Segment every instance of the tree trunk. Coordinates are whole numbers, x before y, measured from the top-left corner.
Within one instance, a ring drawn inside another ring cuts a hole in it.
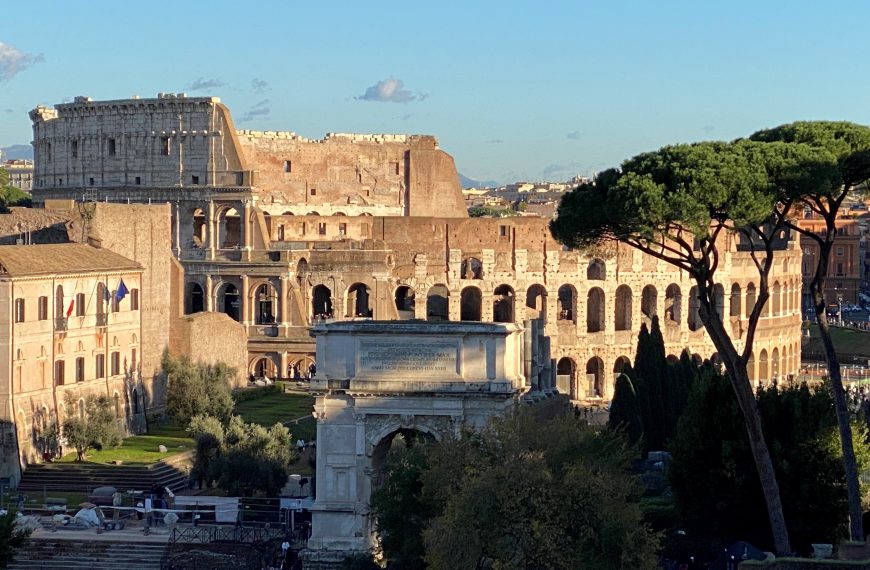
[[[707,331],[722,360],[744,418],[751,450],[765,499],[775,552],[779,556],[786,556],[792,554],[788,531],[785,521],[780,493],[773,464],[763,431],[762,423],[755,396],[749,379],[746,364],[739,355],[718,314],[712,310],[711,299],[705,293],[708,289],[699,282],[700,303],[701,307],[700,315]]]
[[[833,234],[830,240],[820,247],[819,262],[810,289],[816,312],[816,318],[824,348],[827,364],[829,381],[832,390],[839,432],[844,470],[846,478],[850,525],[850,540],[863,542],[865,539],[862,518],[861,495],[849,413],[847,408],[845,392],[842,381],[840,364],[834,348],[826,315],[826,302],[823,293],[825,275],[833,239]]]

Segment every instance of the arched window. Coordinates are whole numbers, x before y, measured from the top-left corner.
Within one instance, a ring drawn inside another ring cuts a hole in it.
[[[472,257],[463,260],[461,266],[461,279],[482,279],[482,264],[479,259]]]
[[[615,330],[619,331],[624,330],[631,330],[632,326],[632,293],[630,288],[626,285],[621,285],[616,289],[615,304]]]
[[[603,289],[596,287],[589,290],[587,297],[587,333],[600,332],[604,330],[605,320],[605,298]]]
[[[742,294],[741,289],[739,284],[735,283],[731,286],[730,307],[729,315],[732,317],[741,317],[741,300]]]
[[[675,284],[671,284],[666,288],[665,311],[665,320],[666,324],[678,325],[681,319],[682,307],[681,291],[679,286]]]
[[[650,319],[657,314],[657,289],[652,285],[647,285],[642,289],[641,311],[644,316]]]
[[[777,280],[772,287],[770,303],[768,303],[772,305],[773,316],[779,316],[781,312],[781,288],[780,284]]]
[[[431,287],[427,293],[427,320],[431,320],[435,321],[440,320],[449,321],[449,290],[442,284],[438,284]]]
[[[724,316],[725,306],[725,294],[724,287],[720,284],[715,284],[713,290],[713,307],[715,308],[716,314],[721,321]]]
[[[605,392],[604,373],[604,364],[602,359],[598,357],[592,357],[587,363],[586,367],[587,389],[587,397],[596,398],[602,398],[606,396]]]
[[[503,284],[495,289],[493,301],[493,312],[494,322],[510,323],[515,321],[514,312],[514,302],[515,298],[513,289],[508,285]]]
[[[752,283],[748,283],[746,290],[746,296],[745,317],[748,319],[755,307],[756,301],[756,286]]]
[[[226,314],[235,321],[240,321],[241,309],[241,298],[238,290],[235,285],[228,283],[224,283],[219,290],[218,299],[218,310]]]
[[[578,399],[577,388],[575,377],[576,366],[574,360],[568,357],[563,357],[557,361],[557,390],[561,393],[569,396],[570,399]]]
[[[460,300],[460,320],[465,321],[480,321],[482,313],[482,295],[480,290],[476,287],[466,287],[461,291]]]
[[[577,293],[575,288],[569,284],[561,286],[558,290],[559,313],[558,318],[559,321],[565,321],[576,322],[576,309]]]
[[[191,314],[204,311],[205,306],[204,299],[204,294],[201,284],[194,282],[187,282],[186,309],[186,314]]]
[[[231,207],[223,210],[217,215],[217,230],[218,238],[217,243],[219,248],[229,249],[238,248],[241,244],[241,225],[239,213],[236,209]]]
[[[699,311],[700,309],[700,303],[698,295],[698,289],[696,285],[690,288],[689,309],[689,314],[687,323],[690,331],[695,331],[701,328],[701,323]]]
[[[547,321],[547,290],[541,285],[536,284],[531,286],[527,291],[526,298],[526,318],[530,319],[541,318],[545,324]]]
[[[277,306],[277,296],[274,287],[270,284],[262,284],[257,287],[255,294],[255,304],[257,311],[255,316],[256,320],[256,324],[264,325],[265,324],[273,324],[276,322]]]
[[[760,352],[759,363],[759,381],[763,382],[767,382],[770,378],[769,373],[769,369],[768,354],[765,348]]]
[[[312,293],[312,315],[314,319],[321,318],[333,318],[332,298],[331,300],[332,294],[330,289],[324,285],[321,284],[314,287]]]
[[[587,280],[606,280],[606,269],[604,261],[596,258],[589,261],[587,268]]]
[[[370,305],[370,291],[369,287],[362,283],[355,283],[348,289],[347,298],[347,316],[352,317],[372,317],[372,309]]]
[[[415,295],[413,290],[408,286],[398,286],[395,292],[395,305],[400,319],[410,319],[414,318],[415,304]]]

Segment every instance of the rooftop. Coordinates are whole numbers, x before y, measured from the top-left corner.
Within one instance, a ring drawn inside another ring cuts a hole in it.
[[[120,271],[142,269],[140,264],[109,250],[97,248],[84,244],[71,243],[67,244],[12,245],[0,246],[0,274],[16,277],[75,273]]]

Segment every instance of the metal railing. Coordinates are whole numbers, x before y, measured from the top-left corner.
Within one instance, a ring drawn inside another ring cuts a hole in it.
[[[68,331],[68,319],[65,317],[55,317],[55,331]]]
[[[195,543],[204,544],[214,542],[252,543],[283,538],[286,533],[279,528],[222,526],[201,526],[173,527],[169,540],[170,544],[179,543]]]
[[[96,325],[99,326],[103,326],[103,327],[108,325],[108,313],[98,313],[96,316]]]

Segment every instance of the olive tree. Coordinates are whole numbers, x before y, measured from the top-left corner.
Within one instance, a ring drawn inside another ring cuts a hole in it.
[[[772,215],[780,197],[770,170],[772,165],[784,170],[791,161],[789,145],[743,142],[736,143],[713,142],[670,146],[628,159],[619,168],[602,172],[593,182],[580,186],[562,199],[557,217],[551,224],[551,232],[556,239],[571,247],[589,247],[609,241],[619,241],[664,261],[686,272],[696,285],[700,318],[725,367],[743,417],[754,461],[762,487],[775,548],[778,554],[789,554],[791,550],[779,489],[747,368],[760,316],[769,296],[768,280],[783,221]],[[741,346],[731,337],[717,306],[717,271],[728,247],[729,238],[738,240],[751,257],[758,272],[759,284],[756,301],[750,313]]]
[[[852,432],[839,363],[826,318],[825,282],[828,274],[832,250],[837,233],[837,220],[840,209],[846,198],[870,180],[870,128],[850,122],[814,122],[797,122],[757,132],[750,139],[774,144],[789,143],[808,146],[814,150],[813,159],[805,161],[802,167],[785,176],[780,186],[782,197],[777,213],[790,229],[816,242],[819,248],[816,267],[812,268],[812,278],[808,284],[826,357],[829,381],[833,394],[847,485],[850,522],[850,539],[864,541],[860,488],[854,450]],[[817,233],[803,227],[793,218],[794,208],[788,209],[785,204],[795,204],[799,211],[806,208],[824,220],[824,230]]]

